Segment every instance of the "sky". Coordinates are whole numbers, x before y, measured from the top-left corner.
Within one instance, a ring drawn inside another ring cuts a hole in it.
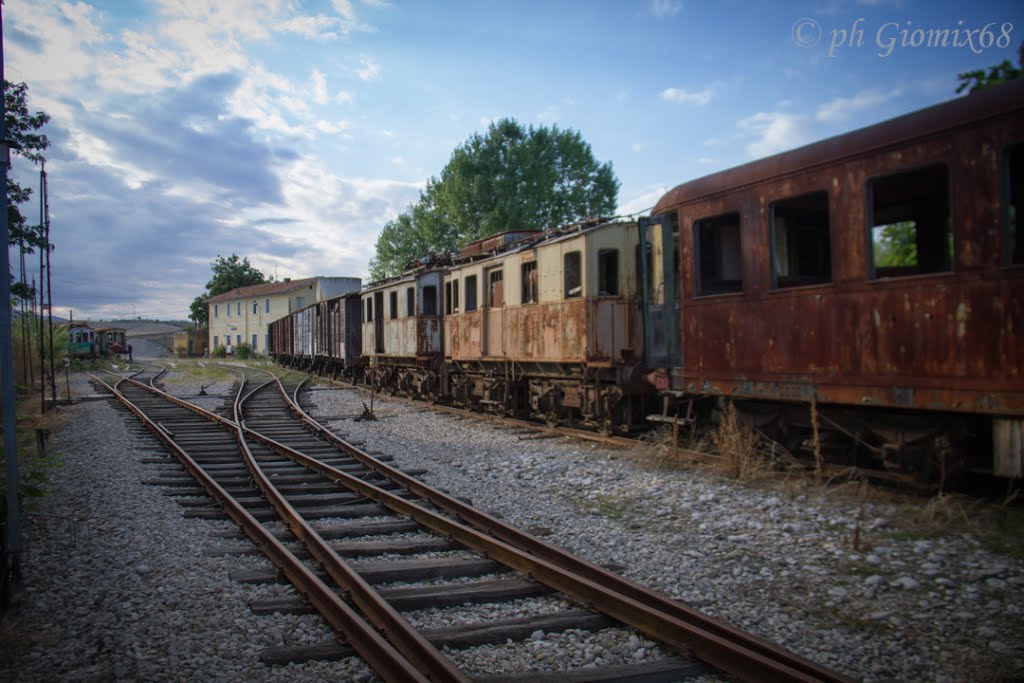
[[[1015,59],[1024,37],[1024,3],[896,0],[815,0],[785,3],[679,0],[99,0],[95,1],[6,0],[2,6],[5,78],[28,85],[30,110],[49,113],[46,155],[54,314],[77,319],[187,319],[192,300],[203,293],[216,257],[237,254],[269,277],[366,276],[377,236],[384,225],[416,201],[428,178],[439,175],[455,147],[499,118],[512,117],[524,125],[579,130],[599,162],[611,162],[620,183],[619,214],[648,211],[664,192],[685,181],[955,98],[958,73]],[[39,166],[14,156],[11,173],[24,185],[39,188]],[[23,208],[31,223],[39,223],[38,191]],[[29,257],[29,279],[38,272],[38,257]]]

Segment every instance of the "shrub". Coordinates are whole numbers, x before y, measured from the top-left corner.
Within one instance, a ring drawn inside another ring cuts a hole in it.
[[[242,359],[247,359],[251,357],[252,353],[251,347],[247,344],[242,344],[236,345],[235,350],[235,354],[237,358]]]
[[[213,350],[210,355],[215,358],[226,358],[227,354],[227,350],[226,346],[218,345]]]

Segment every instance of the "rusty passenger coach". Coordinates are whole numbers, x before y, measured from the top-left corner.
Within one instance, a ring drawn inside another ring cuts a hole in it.
[[[809,405],[815,402],[824,440],[835,444],[840,456],[929,473],[979,470],[1009,477],[1021,477],[1024,451],[1024,232],[1020,210],[1024,195],[1024,80],[1018,80],[856,131],[679,185],[660,198],[643,230],[678,250],[678,265],[664,262],[663,277],[679,282],[676,300],[648,306],[651,315],[678,332],[662,339],[647,338],[647,364],[661,369],[650,376],[659,389],[684,401],[720,396],[733,398],[749,420],[796,450],[809,439]]]

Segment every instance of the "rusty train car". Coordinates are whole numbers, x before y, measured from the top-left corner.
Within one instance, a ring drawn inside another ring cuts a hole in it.
[[[678,250],[678,265],[661,273],[679,283],[675,299],[653,312],[679,333],[647,351],[653,381],[661,391],[678,398],[729,396],[750,419],[794,450],[809,440],[809,403],[816,403],[821,429],[846,461],[912,469],[934,477],[975,469],[1020,478],[1024,461],[1024,232],[1020,210],[1024,194],[1024,81],[1017,81],[677,186],[659,200],[644,228]]]
[[[682,184],[664,195],[649,215],[634,223],[594,220],[543,232],[506,233],[472,243],[454,256],[417,263],[400,277],[363,288],[355,315],[347,308],[341,328],[359,332],[340,357],[332,349],[298,343],[337,318],[339,307],[304,320],[301,310],[271,325],[271,353],[288,364],[369,380],[381,389],[503,413],[590,425],[605,431],[629,431],[651,418],[708,425],[729,401],[750,424],[795,452],[820,449],[839,462],[911,471],[932,481],[972,470],[1016,479],[1024,475],[1024,234],[1018,210],[1024,197],[1024,81],[1014,82]]]

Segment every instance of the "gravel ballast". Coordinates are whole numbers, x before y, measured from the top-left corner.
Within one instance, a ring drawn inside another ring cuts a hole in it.
[[[427,469],[422,479],[596,563],[612,567],[632,579],[857,678],[943,681],[990,680],[1022,674],[1024,563],[993,551],[968,534],[909,533],[900,522],[907,509],[895,503],[870,501],[865,504],[804,485],[748,485],[704,470],[661,467],[642,452],[560,438],[554,439],[376,397],[376,421],[355,421],[368,397],[356,389],[316,387],[309,395],[317,414],[334,417],[331,428],[392,457],[402,469]],[[53,469],[51,495],[36,502],[25,517],[24,579],[16,608],[3,617],[0,681],[182,680],[251,681],[369,680],[372,676],[358,659],[270,667],[259,663],[258,652],[268,646],[323,643],[332,634],[317,616],[251,615],[249,601],[293,594],[288,586],[250,586],[231,582],[229,572],[271,567],[262,557],[208,556],[206,548],[222,544],[232,522],[185,519],[175,500],[142,481],[155,479],[163,466],[140,462],[161,455],[127,416],[106,401],[85,401],[64,409],[67,423],[52,435],[48,449],[61,464]],[[605,646],[582,641],[575,634],[538,634],[517,647],[525,664],[539,651],[548,668],[599,660],[604,650],[630,659],[650,644],[626,633]],[[463,608],[416,615],[434,625],[475,619]],[[487,671],[491,655],[479,648],[454,656]],[[195,396],[199,386],[171,382],[172,393]],[[81,378],[72,389],[79,395],[93,393]],[[226,382],[207,388],[207,393],[228,391]],[[857,548],[852,543],[854,527],[860,528]]]

